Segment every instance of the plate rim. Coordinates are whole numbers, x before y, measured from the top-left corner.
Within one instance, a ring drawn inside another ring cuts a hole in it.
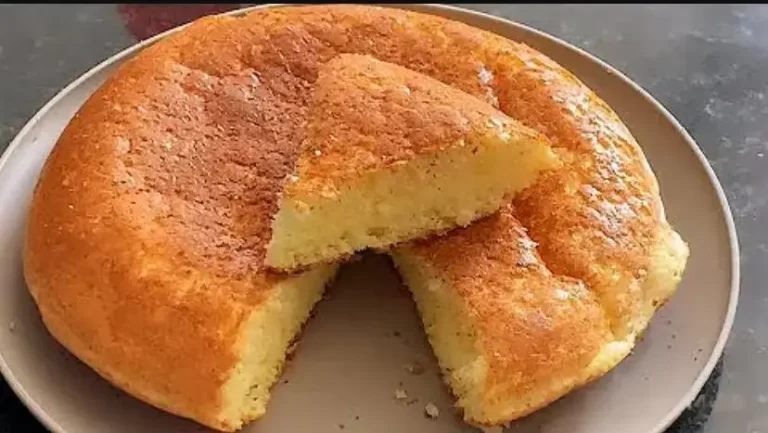
[[[455,20],[462,21],[462,17],[473,16],[494,22],[502,26],[517,28],[573,52],[599,66],[619,79],[653,106],[676,129],[700,163],[718,200],[727,231],[731,257],[730,266],[731,277],[729,298],[725,318],[711,355],[686,393],[648,433],[663,433],[693,401],[709,378],[723,353],[735,320],[740,292],[740,260],[738,236],[730,205],[717,175],[701,149],[693,138],[666,107],[641,86],[629,78],[625,74],[597,56],[560,38],[523,23],[488,13],[451,5],[429,3],[416,5],[412,4],[380,6],[417,10],[422,13],[451,12]],[[136,43],[101,61],[73,80],[40,108],[24,125],[10,142],[0,158],[0,172],[4,168],[31,129],[57,104],[76,88],[109,66],[128,57],[170,35],[188,27],[188,23],[173,28]],[[25,390],[6,363],[4,357],[0,353],[0,373],[13,391],[30,411],[46,428],[55,433],[69,433],[40,406]],[[269,3],[241,8],[209,16],[236,16],[260,9],[265,9],[289,5],[280,3]]]

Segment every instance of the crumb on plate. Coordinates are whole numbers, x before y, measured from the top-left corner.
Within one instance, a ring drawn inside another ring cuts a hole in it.
[[[432,419],[435,419],[439,417],[439,409],[434,403],[430,402],[425,405],[425,412],[426,416]]]
[[[400,400],[406,400],[408,397],[408,395],[406,391],[400,388],[397,388],[394,393],[395,399]]]

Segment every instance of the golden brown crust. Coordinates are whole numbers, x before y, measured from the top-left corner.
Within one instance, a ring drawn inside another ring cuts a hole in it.
[[[500,103],[503,110],[551,139],[554,145],[572,152],[572,161],[567,169],[549,173],[515,200],[518,217],[541,247],[541,255],[552,271],[582,279],[600,295],[614,325],[614,329],[620,337],[633,330],[630,321],[640,310],[643,299],[639,284],[646,276],[651,252],[665,224],[656,181],[637,143],[615,113],[593,93],[562,67],[529,48],[520,46],[517,54],[527,67],[514,74],[499,74]]]
[[[48,328],[62,343],[106,377],[136,395],[173,412],[213,422],[220,396],[218,391],[237,355],[234,346],[240,323],[262,294],[248,286],[270,287],[257,279],[251,283],[217,277],[183,259],[183,250],[169,241],[164,227],[157,223],[156,213],[166,199],[156,193],[144,193],[124,190],[130,171],[116,156],[125,152],[125,146],[117,138],[123,134],[118,125],[95,129],[87,119],[108,108],[92,102],[71,124],[64,133],[42,176],[31,211],[24,259],[27,280]],[[109,87],[95,95],[96,102],[107,92],[117,90]]]
[[[579,280],[553,275],[541,261],[535,243],[528,236],[525,229],[513,215],[513,206],[507,206],[499,212],[468,227],[455,230],[444,236],[415,242],[406,247],[410,254],[415,254],[435,271],[459,298],[476,330],[488,368],[482,399],[489,407],[500,403],[508,405],[515,403],[521,406],[513,416],[521,416],[558,397],[584,381],[587,366],[612,336],[607,319],[596,297]],[[532,393],[544,396],[543,401],[531,397]]]
[[[483,101],[437,80],[395,64],[383,62],[367,55],[342,54],[322,65],[315,83],[308,117],[307,136],[300,150],[295,177],[286,186],[285,197],[302,197],[335,193],[362,175],[406,163],[416,157],[459,146],[484,146],[483,138],[489,136],[500,137],[505,134],[532,139],[537,135]]]
[[[610,109],[565,71],[527,47],[455,22],[415,13],[362,6],[315,6],[255,11],[241,18],[205,18],[145,50],[121,67],[85,104],[62,135],[44,169],[32,205],[25,248],[25,274],[48,328],[65,346],[116,384],[150,403],[218,428],[230,428],[215,418],[221,408],[220,388],[237,359],[235,343],[245,314],[267,296],[276,278],[262,270],[264,253],[283,180],[293,168],[299,145],[304,138],[311,92],[321,66],[341,52],[364,54],[409,68],[481,98],[540,131],[576,155],[572,169],[542,181],[516,202],[517,216],[530,230],[545,263],[557,273],[582,278],[605,300],[612,319],[618,324],[639,298],[636,287],[647,265],[647,251],[664,222],[655,183],[634,141]]]

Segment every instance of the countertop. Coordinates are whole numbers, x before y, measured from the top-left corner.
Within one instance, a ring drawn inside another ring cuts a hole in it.
[[[768,433],[768,308],[768,294],[763,286],[768,276],[768,230],[764,230],[768,221],[768,92],[768,5],[463,5],[505,17],[553,34],[602,58],[640,84],[671,111],[696,140],[714,168],[728,196],[736,222],[741,246],[742,290],[737,318],[722,361],[698,398],[669,431],[679,433]],[[199,5],[185,7],[156,5],[134,6],[94,5],[0,5],[0,152],[30,117],[65,85],[105,58],[156,32],[227,6]],[[44,431],[2,381],[0,389],[0,432]]]

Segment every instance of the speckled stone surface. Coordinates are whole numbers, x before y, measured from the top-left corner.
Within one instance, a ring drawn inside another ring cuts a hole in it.
[[[768,6],[762,5],[587,5],[464,5],[530,25],[586,49],[625,73],[663,103],[696,139],[716,171],[729,197],[739,233],[742,265],[742,292],[736,324],[720,365],[694,403],[669,431],[676,433],[768,433],[768,291],[764,290],[768,273],[768,230],[762,230],[768,222],[768,99]],[[150,29],[163,29],[162,14],[153,8],[155,21],[141,25],[141,21],[126,23],[137,18],[113,5],[4,5],[0,5],[0,150],[4,149],[24,123],[50,98],[64,86],[98,62],[129,46]],[[0,433],[43,431],[2,381],[0,388]],[[175,11],[167,14],[171,21],[180,15]]]

